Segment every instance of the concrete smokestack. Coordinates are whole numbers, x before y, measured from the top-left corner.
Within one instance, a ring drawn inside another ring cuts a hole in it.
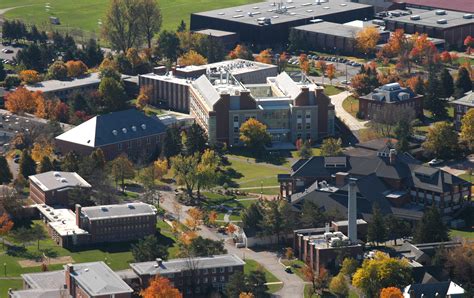
[[[80,221],[81,212],[82,208],[80,204],[76,204],[75,206],[76,224],[80,229],[81,227],[81,219]]]
[[[348,236],[351,242],[355,243],[357,240],[357,198],[356,183],[357,179],[353,178],[349,179],[348,203]]]

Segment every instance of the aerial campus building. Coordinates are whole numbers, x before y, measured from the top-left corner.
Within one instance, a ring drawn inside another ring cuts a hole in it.
[[[273,1],[263,2],[191,14],[191,30],[196,31],[206,29],[213,29],[238,33],[241,41],[264,47],[286,47],[288,39],[290,28],[308,24],[320,19],[331,22],[343,23],[355,20],[371,19],[374,13],[373,6],[350,2],[343,0],[288,0],[286,1]]]

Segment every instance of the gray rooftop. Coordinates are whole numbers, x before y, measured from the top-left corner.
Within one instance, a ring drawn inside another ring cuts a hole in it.
[[[107,205],[87,207],[82,207],[81,214],[92,220],[107,218],[118,217],[140,216],[147,215],[156,215],[156,209],[154,206],[140,202],[135,203],[121,204]]]
[[[44,191],[56,190],[69,188],[76,187],[90,188],[92,186],[75,172],[64,172],[50,171],[48,172],[42,173],[30,176],[29,175],[29,179],[37,185]]]
[[[342,12],[351,11],[358,9],[363,9],[371,7],[370,5],[355,3],[344,0],[317,1],[301,0],[283,1],[284,8],[278,8],[280,2],[276,1],[261,2],[257,3],[227,8],[197,13],[192,14],[216,18],[234,22],[258,25],[258,19],[263,18],[270,18],[272,24],[276,24],[289,22],[304,19],[315,19]]]
[[[320,22],[318,23],[311,24],[295,27],[295,30],[299,30],[304,31],[322,33],[328,35],[338,36],[342,37],[355,39],[358,32],[363,29],[358,27],[353,26],[335,23],[329,22]]]
[[[10,298],[58,298],[65,297],[65,290],[55,289],[26,289],[28,290],[24,290],[12,291]]]
[[[459,99],[452,101],[451,103],[457,104],[470,107],[474,107],[474,92],[472,91],[468,91],[465,96]]]
[[[40,289],[59,289],[64,285],[65,281],[65,274],[64,270],[53,271],[36,273],[29,273],[20,275],[31,288]]]
[[[72,275],[78,284],[91,296],[112,295],[124,293],[132,293],[133,291],[124,281],[103,262],[91,262],[89,263],[71,264],[64,266],[67,271],[69,266],[73,266],[73,271]]]
[[[393,21],[406,23],[418,25],[423,25],[438,28],[443,28],[443,29],[471,24],[474,24],[474,15],[461,12],[445,10],[433,10],[411,15],[396,17],[388,17],[384,19],[388,21]]]
[[[275,83],[278,88],[287,96],[288,96],[293,99],[294,99],[301,93],[301,89],[299,85],[285,72],[281,72],[275,79]]]
[[[77,78],[70,80],[49,80],[45,81],[32,85],[26,85],[25,87],[29,90],[33,92],[35,91],[50,92],[58,91],[66,89],[75,88],[81,87],[89,85],[98,85],[100,82],[99,73],[92,73],[83,77]]]
[[[219,94],[216,90],[215,88],[205,75],[202,75],[202,76],[195,80],[192,85],[194,86],[194,87],[205,100],[205,101],[208,106],[208,108],[212,110],[215,103],[220,99],[220,95]]]
[[[164,275],[177,273],[189,269],[190,264],[190,260],[186,258],[181,259],[174,259],[162,262],[161,266],[155,261],[136,263],[131,263],[130,266],[138,275],[155,275],[159,274]],[[203,257],[193,258],[193,268],[205,269],[221,267],[243,266],[246,263],[237,256],[233,254],[227,254],[225,255],[217,255],[209,257]]]
[[[202,30],[194,31],[194,33],[197,33],[211,36],[216,37],[221,37],[225,36],[234,35],[238,33],[232,32],[219,30],[213,29],[204,29]]]

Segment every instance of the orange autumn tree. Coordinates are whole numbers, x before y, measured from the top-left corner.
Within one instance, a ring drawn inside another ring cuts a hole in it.
[[[381,289],[380,298],[403,298],[403,294],[402,294],[401,290],[395,287],[389,287]]]
[[[203,218],[203,214],[202,211],[197,208],[193,207],[188,210],[187,213],[189,216],[190,217],[185,220],[185,225],[193,231],[195,231],[199,225],[200,225]]]
[[[335,77],[336,73],[336,69],[334,64],[329,64],[327,67],[326,71],[326,75],[330,80],[330,82],[332,85],[332,81]]]
[[[237,59],[237,58],[241,59],[252,60],[252,53],[246,46],[238,44],[228,55],[230,59]]]
[[[444,63],[448,63],[446,64],[452,63],[453,60],[451,55],[449,51],[443,51],[440,55],[440,60]]]
[[[267,64],[272,64],[272,54],[271,49],[264,49],[266,50],[262,50],[255,58],[255,61]]]
[[[237,227],[234,224],[230,223],[227,227],[226,229],[228,234],[231,235],[237,231]]]
[[[23,87],[18,87],[15,91],[10,93],[6,95],[5,99],[5,106],[7,110],[13,113],[20,114],[25,113],[31,113],[35,111],[36,104],[35,99],[33,95],[30,91]]]
[[[34,70],[24,70],[19,73],[19,77],[21,81],[25,82],[27,84],[34,84],[40,81],[40,76],[38,72]]]
[[[0,218],[0,235],[2,236],[3,248],[4,248],[5,241],[4,243],[4,237],[8,234],[13,227],[14,225],[13,221],[11,221],[7,213],[3,213],[2,217],[1,215]]]
[[[186,53],[178,58],[178,64],[182,66],[197,65],[202,65],[207,64],[207,59],[195,51],[191,50]]]
[[[380,34],[378,29],[374,27],[370,26],[371,27],[366,27],[357,33],[356,38],[356,45],[359,50],[363,53],[367,54],[368,55],[372,53],[374,51],[377,44],[380,38]]]
[[[214,225],[216,222],[218,217],[218,213],[215,211],[213,210],[209,212],[208,218],[209,224]]]
[[[150,285],[145,289],[140,292],[140,296],[146,298],[182,298],[183,296],[177,288],[173,287],[169,279],[162,277],[157,275],[152,281],[151,279]]]
[[[143,110],[150,102],[150,101],[152,94],[152,87],[150,86],[142,86],[140,89],[140,91],[136,101],[136,105],[137,109]]]
[[[310,69],[310,63],[308,59],[306,54],[300,54],[299,58],[298,58],[301,71],[306,74],[308,74]]]
[[[80,60],[76,61],[71,60],[67,62],[66,63],[67,73],[68,77],[78,77],[83,75],[88,71],[88,67],[81,61]]]

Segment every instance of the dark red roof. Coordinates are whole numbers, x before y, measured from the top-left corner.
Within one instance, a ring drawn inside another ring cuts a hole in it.
[[[408,4],[415,5],[430,7],[442,9],[458,11],[465,12],[474,13],[474,0],[404,0],[400,1],[393,1],[396,2],[404,2]]]

